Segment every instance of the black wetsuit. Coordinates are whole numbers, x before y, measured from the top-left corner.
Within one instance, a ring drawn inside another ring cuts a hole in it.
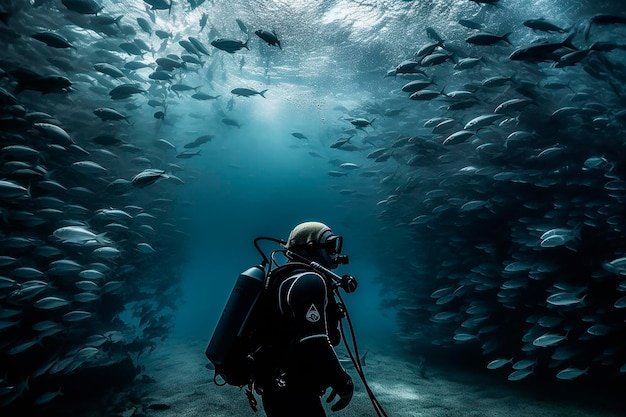
[[[304,272],[287,278],[276,285],[274,296],[277,303],[272,303],[273,313],[271,326],[273,331],[274,351],[271,369],[267,378],[261,382],[263,406],[267,417],[326,417],[321,401],[321,396],[328,387],[343,387],[350,378],[340,363],[333,347],[340,343],[338,324],[342,314],[328,284],[323,277],[314,272]]]

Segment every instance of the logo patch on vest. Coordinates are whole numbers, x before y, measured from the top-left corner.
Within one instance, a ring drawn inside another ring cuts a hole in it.
[[[314,323],[320,320],[320,314],[316,308],[314,304],[312,304],[306,314],[306,320],[307,320]]]

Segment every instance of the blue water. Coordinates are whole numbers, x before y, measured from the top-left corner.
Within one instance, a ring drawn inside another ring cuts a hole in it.
[[[626,373],[625,318],[621,301],[624,290],[624,177],[625,83],[624,22],[594,24],[585,36],[586,25],[599,13],[625,16],[624,1],[501,0],[496,7],[468,1],[236,1],[174,2],[170,10],[150,10],[145,2],[99,1],[100,15],[123,16],[118,23],[98,27],[91,16],[68,10],[69,1],[11,1],[3,3],[1,85],[24,109],[2,105],[2,139],[7,145],[28,144],[41,154],[36,158],[12,155],[3,148],[1,179],[13,181],[31,194],[2,199],[2,255],[16,258],[0,272],[19,281],[1,290],[0,306],[28,324],[7,316],[0,338],[0,356],[5,364],[0,407],[20,402],[54,404],[50,396],[72,372],[55,376],[41,369],[85,346],[89,337],[130,326],[121,353],[132,347],[129,334],[142,335],[140,317],[132,317],[132,308],[142,303],[147,293],[152,307],[144,317],[163,314],[167,330],[141,340],[158,343],[169,336],[208,340],[238,273],[262,261],[252,242],[258,235],[284,239],[300,221],[322,221],[344,237],[344,250],[351,262],[336,271],[359,279],[358,292],[344,296],[360,341],[404,348],[410,361],[423,349],[449,348],[461,365],[482,373],[494,359],[536,360],[534,372],[522,375],[522,385],[535,378],[547,384],[572,378],[584,388],[593,378],[622,384]],[[100,209],[130,207],[129,211],[155,214],[154,234],[145,233],[138,221],[128,222],[129,234],[108,233],[121,258],[102,260],[114,271],[104,281],[123,281],[123,289],[104,302],[79,306],[95,315],[89,321],[69,326],[57,310],[48,317],[34,305],[39,300],[10,293],[26,281],[15,265],[40,268],[46,286],[42,294],[64,298],[75,309],[74,271],[57,279],[49,271],[51,259],[74,259],[85,265],[98,261],[90,250],[62,245],[50,237],[65,222],[82,221],[97,234],[108,230],[95,215]],[[452,71],[453,62],[423,68],[436,91],[477,90],[477,107],[454,112],[445,109],[450,99],[441,95],[429,102],[409,100],[401,86],[417,77],[387,74],[433,40],[426,28],[438,32],[450,50],[484,58],[478,70]],[[521,22],[542,17],[568,30],[577,28],[574,44],[582,50],[601,40],[614,49],[591,52],[577,65],[557,70],[551,62],[515,63],[507,58],[514,49],[535,41],[564,41],[566,34],[532,31]],[[509,98],[519,98],[522,80],[537,96],[533,103],[500,125],[490,127],[463,144],[443,146],[444,138]],[[150,79],[157,58],[187,53],[178,42],[192,36],[200,40],[212,56],[198,55],[203,64],[175,70],[169,83]],[[20,119],[22,113],[48,112],[90,156],[53,148],[30,121]],[[47,93],[18,87],[22,70],[68,77],[73,91]],[[115,179],[129,180],[146,168],[161,169],[173,178],[115,195],[105,187]],[[511,45],[471,46],[464,40],[473,32],[456,21],[470,18],[499,36],[510,32]],[[73,335],[69,343],[55,335],[26,348],[24,343],[41,336],[29,327],[49,317]],[[116,79],[95,71],[94,63],[109,63],[121,69],[131,60],[151,65]],[[139,149],[138,154],[92,143],[93,136],[111,132]],[[32,33],[50,30],[66,38],[74,48],[53,49],[32,38]],[[88,198],[39,187],[44,178],[93,190]],[[146,92],[119,101],[106,94],[120,83],[138,83]],[[209,45],[217,37],[247,41],[249,46],[230,55]],[[429,119],[443,116],[457,118],[454,130],[439,135],[423,125]],[[176,158],[189,142],[207,133],[215,136],[191,159]],[[129,117],[127,121],[103,123],[92,112],[97,107],[111,107]],[[107,174],[72,172],[73,162],[88,158],[103,164]],[[533,132],[532,141],[507,148],[503,141],[514,129]],[[480,85],[487,77],[512,75],[516,81],[491,91]],[[173,36],[165,42],[139,28],[138,16]],[[269,46],[253,33],[255,29],[275,30],[283,49]],[[150,49],[134,57],[120,50],[120,43],[142,40]],[[34,200],[42,195],[60,197],[65,212],[40,211],[54,203]],[[33,246],[54,245],[60,252],[48,259],[30,252]],[[16,172],[15,160],[41,166],[47,174]],[[265,96],[235,97],[230,90],[243,87],[265,92]],[[551,229],[566,236],[553,247],[539,236]],[[565,291],[573,304],[555,307],[547,297]],[[540,347],[539,337],[548,332],[564,337],[553,345]],[[574,117],[561,119],[551,114],[562,107],[574,107]],[[37,245],[22,247],[3,239],[37,238]],[[386,147],[390,158],[377,162],[367,154]],[[509,366],[492,373],[504,381],[515,379]],[[221,97],[204,102],[190,97],[195,91]],[[562,345],[575,353],[557,360],[552,356]],[[359,130],[349,122],[358,117],[373,122]],[[87,214],[73,214],[66,204],[85,205]],[[556,378],[557,372],[572,368],[581,375]],[[156,253],[142,253],[137,243],[150,243]],[[154,144],[164,138],[177,149],[166,150]],[[177,93],[169,87],[177,82],[193,89]],[[351,135],[350,144],[340,149],[330,146]],[[539,324],[541,319],[564,319],[551,327]],[[413,146],[392,146],[404,136]],[[168,209],[159,209],[155,199],[167,199]],[[28,223],[31,215],[43,216],[41,224]],[[234,19],[239,19],[249,28],[247,36]],[[241,127],[225,125],[224,118],[234,119]],[[23,386],[27,380],[36,380],[29,393]],[[137,156],[147,157],[147,166],[131,159]],[[467,202],[477,203],[477,210],[462,209]],[[416,164],[408,162],[418,153],[425,152]],[[166,112],[163,121],[153,116],[158,110]],[[344,162],[359,165],[354,170],[341,166]],[[509,182],[493,180],[503,172]],[[209,23],[200,30],[203,14]]]

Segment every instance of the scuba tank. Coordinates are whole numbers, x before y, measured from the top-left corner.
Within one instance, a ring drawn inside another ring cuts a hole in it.
[[[247,335],[246,331],[252,314],[264,287],[266,275],[264,265],[256,265],[242,272],[237,279],[204,354],[215,365],[215,377],[219,376],[228,384],[239,386],[249,383],[250,376],[247,367],[241,363],[241,358],[247,356],[248,341],[244,340]]]

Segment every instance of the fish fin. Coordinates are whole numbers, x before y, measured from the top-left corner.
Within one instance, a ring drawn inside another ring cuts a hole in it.
[[[586,41],[588,41],[589,35],[591,28],[592,22],[590,19],[590,21],[583,24],[584,32],[583,30],[585,42]]]

